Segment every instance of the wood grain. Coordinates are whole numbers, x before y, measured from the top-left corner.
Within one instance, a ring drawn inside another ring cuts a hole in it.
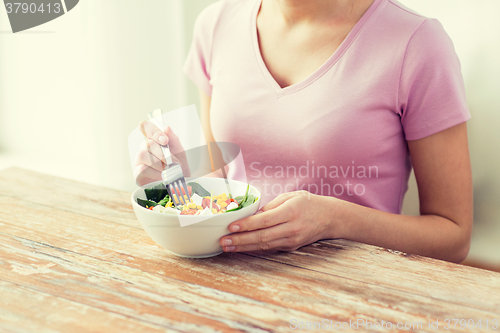
[[[230,331],[216,325],[217,321],[230,322],[233,329],[238,327],[238,322],[252,323],[251,327],[241,327],[243,331],[271,330],[276,331],[287,331],[288,322],[292,319],[303,321],[320,321],[324,318],[341,322],[363,318],[372,322],[381,321],[427,322],[432,318],[445,318],[455,315],[467,316],[474,319],[492,320],[496,316],[485,312],[435,301],[422,297],[399,294],[381,287],[343,280],[331,279],[329,275],[303,272],[287,265],[281,265],[268,261],[255,263],[253,258],[244,255],[238,266],[227,269],[232,278],[228,279],[214,269],[205,269],[204,274],[194,274],[194,279],[199,285],[184,282],[164,274],[154,274],[152,269],[140,270],[86,256],[52,246],[44,245],[23,239],[12,239],[0,234],[0,256],[6,262],[0,270],[2,279],[49,294],[115,313],[121,313],[138,320],[146,320],[141,313],[147,313],[147,323],[163,326],[173,325],[172,320],[185,320],[174,324],[181,328],[184,321],[201,323],[206,327],[211,327],[221,331]],[[191,273],[176,270],[177,275],[184,277]],[[156,265],[156,270],[165,269],[165,265]],[[226,258],[227,265],[234,258]],[[208,321],[206,317],[213,318],[216,322]],[[238,274],[244,266],[247,270]],[[188,331],[199,331],[190,327]],[[168,314],[162,311],[168,307]],[[212,287],[202,287],[205,283]],[[240,285],[245,280],[245,286]]]
[[[0,301],[0,328],[15,332],[27,331],[56,332],[87,330],[102,331],[108,327],[120,327],[124,331],[243,332],[289,332],[291,319],[304,322],[320,322],[324,319],[339,322],[362,319],[372,322],[421,322],[425,331],[429,320],[456,318],[489,320],[500,319],[500,274],[342,240],[319,242],[290,253],[224,254],[210,259],[186,259],[173,256],[155,244],[140,227],[131,208],[129,193],[105,189],[18,169],[0,171],[0,290],[4,301]],[[104,322],[102,326],[85,326],[86,321]],[[18,329],[11,323],[22,319],[25,324]],[[52,314],[55,322],[43,321]],[[28,300],[13,307],[18,299]],[[474,332],[492,331],[484,327]]]
[[[37,332],[41,333],[48,332],[80,332],[84,331],[105,332],[117,331],[122,332],[164,332],[164,330],[144,322],[138,321],[120,314],[112,313],[49,294],[36,291],[30,288],[23,287],[17,284],[6,282],[0,280],[0,331],[5,332]],[[83,318],[92,318],[92,320],[80,320]]]
[[[37,203],[52,207],[56,207],[60,210],[65,210],[121,224],[139,226],[132,208],[130,201],[131,193],[82,183],[70,180],[38,173],[18,168],[10,168],[0,172],[0,195],[10,196],[18,199],[22,203]]]
[[[412,255],[368,245],[342,240],[322,241],[305,247],[291,253],[252,253],[253,256],[312,270],[384,286],[413,294],[426,296],[431,298],[493,312],[498,314],[500,307],[500,274],[482,269],[478,269],[420,256]]]

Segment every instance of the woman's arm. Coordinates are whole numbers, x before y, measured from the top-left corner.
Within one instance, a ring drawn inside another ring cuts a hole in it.
[[[212,132],[210,124],[210,113],[211,97],[205,93],[200,89],[199,88],[199,93],[201,105],[201,121],[202,127],[207,144],[210,142],[215,142]]]
[[[330,197],[314,195],[301,191],[294,195],[290,193],[282,194],[263,208],[264,212],[235,222],[229,226],[229,230],[237,233],[223,237],[221,241],[225,251],[246,251],[274,249],[279,250],[292,250],[321,239],[342,238],[459,263],[466,257],[469,249],[473,218],[472,213],[472,180],[467,138],[466,124],[464,123],[422,139],[408,142],[419,191],[421,216],[409,216],[387,213]]]
[[[412,161],[418,186],[420,203],[420,216],[404,216],[382,212],[372,209],[351,204],[343,213],[342,226],[339,237],[422,255],[457,262],[464,260],[468,253],[469,249],[473,218],[472,187],[472,179],[467,137],[467,131],[466,124],[464,123],[422,139],[408,142]],[[336,236],[336,232],[332,229],[332,236]]]
[[[200,88],[199,93],[201,105],[201,123],[207,145],[210,145],[210,150],[211,158],[214,163],[219,165],[224,164],[221,150],[219,148],[216,144],[209,144],[216,142],[213,135],[210,123],[210,115],[211,97],[205,93]],[[213,170],[211,174],[204,176],[208,177],[227,178],[227,173],[223,173],[221,169],[217,170]]]

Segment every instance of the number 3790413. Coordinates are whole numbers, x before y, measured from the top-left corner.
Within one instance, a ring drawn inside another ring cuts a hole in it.
[[[498,319],[488,320],[484,320],[478,319],[480,320],[468,319],[470,320],[462,319],[444,319],[444,329],[473,329],[478,328],[495,329],[495,330],[499,328],[499,323]]]
[[[8,14],[15,13],[25,13],[23,14],[31,13],[31,14],[48,12],[46,13],[55,13],[57,14],[61,12],[62,8],[60,3],[52,3],[54,4],[48,3],[44,4],[44,3],[39,4],[33,3],[5,3],[6,8]]]

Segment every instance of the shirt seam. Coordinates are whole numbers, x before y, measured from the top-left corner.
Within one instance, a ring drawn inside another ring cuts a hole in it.
[[[403,110],[400,109],[400,99],[401,85],[403,69],[407,55],[408,51],[409,44],[410,44],[413,38],[416,33],[420,28],[427,20],[428,19],[426,19],[417,26],[411,35],[405,47],[405,51],[404,51],[399,72],[399,77],[397,85],[396,94],[396,107],[395,109],[397,112],[401,117],[402,119],[403,115],[404,117]]]
[[[213,95],[212,94],[212,85],[210,84],[210,80],[200,80],[194,75],[189,71],[184,71],[184,73],[188,78],[190,80],[200,89],[209,96]]]
[[[320,74],[314,79],[310,82],[306,84],[302,87],[296,90],[291,91],[283,93],[280,94],[280,97],[285,96],[289,94],[298,92],[308,87],[317,81],[329,72],[332,67],[340,60],[349,49],[350,47],[359,36],[368,23],[374,16],[376,12],[380,9],[382,5],[382,0],[375,9],[357,32],[355,36],[351,39],[350,43],[346,46],[342,53],[337,57],[333,63],[329,66]]]
[[[388,0],[391,4],[406,12],[415,16],[423,18],[427,18],[427,17],[417,13],[415,13],[406,9],[402,7],[398,4],[392,1],[393,0]]]
[[[431,122],[427,124],[414,129],[410,129],[408,132],[410,134],[414,133],[421,130],[429,127],[435,124],[440,123],[450,118],[455,117],[458,115],[463,115],[464,110],[465,111],[468,111],[468,107],[465,107],[452,114],[447,116]],[[405,135],[407,132],[407,131],[405,131]]]
[[[251,27],[250,32],[250,38],[252,46],[255,62],[264,80],[273,92],[274,91],[278,96],[279,99],[281,96],[275,89],[273,85],[269,80],[266,73],[265,73],[264,69],[261,65],[259,57],[263,58],[262,55],[259,55],[260,49],[258,38],[257,24],[256,20],[258,15],[258,12],[262,3],[262,0],[255,0],[255,4],[251,13],[250,26]],[[255,27],[253,26],[255,22]]]

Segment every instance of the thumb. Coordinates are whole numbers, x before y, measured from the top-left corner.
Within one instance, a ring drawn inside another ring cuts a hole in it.
[[[288,193],[283,193],[279,195],[260,209],[260,211],[264,212],[269,210],[274,209],[281,205],[288,200],[295,196],[294,192],[286,192]]]

